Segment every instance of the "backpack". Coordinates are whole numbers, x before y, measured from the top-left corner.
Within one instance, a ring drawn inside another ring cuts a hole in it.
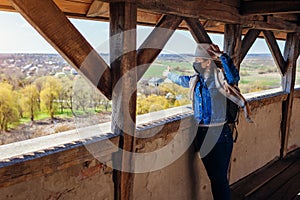
[[[226,116],[227,122],[231,124],[232,123],[237,123],[238,121],[239,114],[240,108],[240,106],[239,106],[228,98],[226,98],[227,100]],[[238,90],[239,92],[239,88],[237,86],[233,86]]]
[[[234,138],[234,142],[236,142],[238,137],[238,132],[237,127],[240,109],[240,106],[239,106],[228,98],[226,98],[227,102],[226,103],[226,117],[227,123],[228,123],[233,135],[235,135]],[[240,91],[238,87],[237,86],[233,86],[239,91]]]

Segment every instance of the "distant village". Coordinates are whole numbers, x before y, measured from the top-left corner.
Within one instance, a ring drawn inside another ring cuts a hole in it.
[[[60,55],[56,54],[0,54],[0,74],[6,73],[4,74],[10,73],[17,74],[23,78],[28,78],[34,76],[45,76],[50,75],[60,77],[58,76],[76,75],[78,74],[76,70],[71,67]]]
[[[0,54],[0,77],[3,77],[3,74],[12,74],[16,77],[20,79],[24,79],[32,77],[51,76],[60,77],[67,76],[71,76],[69,75],[75,76],[79,73],[72,67],[58,54],[30,54],[20,53],[18,54]],[[165,80],[160,77],[153,77],[151,78],[143,78],[140,83],[144,85],[158,86]],[[159,59],[166,60],[171,60],[175,61],[181,58],[176,55],[168,55],[164,54],[159,56]],[[103,53],[102,57],[107,61],[108,59],[108,55]]]

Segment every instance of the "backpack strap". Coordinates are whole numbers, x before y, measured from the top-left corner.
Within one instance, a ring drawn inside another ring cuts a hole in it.
[[[236,143],[238,136],[238,131],[236,126],[236,122],[234,123],[228,123],[228,125],[232,133],[232,135],[235,135],[233,141]]]
[[[253,122],[250,116],[251,115],[251,111],[249,105],[247,101],[240,92],[237,88],[237,86],[232,86],[228,84],[225,78],[223,70],[217,68],[214,70],[215,76],[216,81],[215,79],[216,86],[219,90],[221,94],[222,94],[236,104],[242,108],[243,108],[245,117],[247,121],[247,122],[252,123],[254,123]]]

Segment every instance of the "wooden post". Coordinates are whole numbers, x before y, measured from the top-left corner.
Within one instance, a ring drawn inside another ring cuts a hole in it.
[[[241,26],[237,24],[225,24],[224,37],[224,41],[223,52],[227,54],[233,59],[234,63],[238,70],[240,70],[241,56],[240,58],[241,42],[241,37],[242,33]],[[231,175],[230,171],[231,171],[231,160],[229,166],[228,171],[228,178],[230,181],[230,175]],[[233,157],[231,157],[231,159],[232,161]]]
[[[124,152],[135,152],[136,110],[136,97],[137,73],[136,66],[137,62],[136,55],[136,34],[137,12],[136,3],[120,2],[110,3],[110,52],[112,76],[112,86],[113,90],[112,95],[113,108],[112,113],[112,129],[114,133],[120,135],[120,139],[119,148],[124,151],[121,151],[122,156],[121,160],[113,160],[113,162],[118,162],[117,165],[121,162],[121,170],[114,169],[115,200],[128,200],[133,198],[133,190],[134,174],[127,171],[133,171],[134,162],[131,156]]]
[[[241,35],[242,33],[240,25],[236,24],[225,24],[224,37],[224,45],[223,49],[224,53],[227,53],[233,59],[234,63],[238,70],[240,69],[241,57],[240,53],[241,45]]]
[[[287,63],[285,71],[286,71],[286,73],[282,78],[282,87],[284,92],[288,93],[288,96],[286,100],[282,104],[282,111],[281,134],[281,143],[280,156],[283,157],[288,153],[288,140],[290,128],[291,119],[293,103],[294,91],[295,80],[296,72],[296,63],[299,53],[299,47],[300,49],[299,40],[299,35],[296,33],[288,33],[287,36],[284,52],[284,58]]]

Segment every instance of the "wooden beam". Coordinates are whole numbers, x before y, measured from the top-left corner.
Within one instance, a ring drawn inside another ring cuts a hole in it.
[[[256,0],[258,1],[242,1],[240,9],[241,13],[244,15],[268,14],[287,13],[300,13],[300,1],[291,0],[279,1],[268,1],[264,0],[262,1]]]
[[[233,60],[235,65],[238,69],[239,71],[240,67],[241,59],[240,55],[241,45],[241,39],[242,33],[241,26],[236,24],[227,24],[225,25],[224,36],[224,44],[223,51],[229,55]]]
[[[172,36],[176,29],[182,21],[182,17],[180,17],[173,15],[163,15],[161,19],[159,21],[156,26],[147,38],[140,47],[139,47],[137,56],[138,74],[138,80],[140,80],[143,75],[147,70],[154,60],[155,60],[166,44],[171,36]]]
[[[288,34],[287,36],[284,53],[284,58],[287,62],[286,69],[286,73],[282,78],[282,87],[284,92],[288,93],[288,95],[287,100],[282,103],[282,112],[281,133],[281,143],[280,156],[283,157],[287,154],[288,142],[290,128],[292,111],[294,95],[294,91],[296,72],[296,63],[299,53],[299,47],[300,49],[299,40],[299,35],[295,33],[293,34]]]
[[[212,19],[216,21],[231,23],[240,23],[242,19],[237,8],[233,6],[216,1],[211,1],[208,4],[208,0],[187,1],[179,0],[167,0],[163,1],[151,0],[130,0],[137,3],[138,8],[154,12],[165,14],[171,14],[186,17],[199,18],[208,19]],[[102,0],[108,2],[127,1],[128,0]]]
[[[285,69],[286,63],[280,51],[278,44],[274,35],[273,32],[264,30],[263,33],[268,46],[274,59],[277,66],[281,73],[281,75],[284,75],[286,73]]]
[[[139,9],[164,14],[171,14],[180,16],[184,17],[197,18],[212,20],[224,23],[233,24],[241,24],[252,29],[273,30],[289,32],[299,32],[299,26],[295,23],[290,22],[286,21],[283,25],[276,23],[266,21],[264,17],[250,16],[242,16],[239,12],[238,7],[227,5],[222,2],[224,1],[213,1],[201,0],[194,1],[172,0],[159,1],[155,0],[129,0],[136,2]],[[102,0],[108,2],[120,1],[121,0]],[[286,26],[286,23],[288,23],[293,26]]]
[[[244,38],[243,39],[241,47],[241,52],[240,56],[241,62],[242,62],[250,48],[253,44],[260,33],[262,31],[254,29],[250,29],[246,34]]]
[[[52,0],[10,0],[13,5],[25,18],[67,61],[94,85],[109,99],[111,99],[111,83],[110,70],[106,63],[85,39],[60,10]]]
[[[262,20],[256,20],[247,22],[246,21],[244,25],[251,27],[254,29],[269,30],[274,31],[287,32],[285,33],[292,32],[300,32],[300,27],[295,23],[294,23],[287,21],[271,16],[267,16]]]
[[[131,153],[125,153],[127,152],[135,152],[136,116],[136,105],[137,93],[136,95],[137,81],[136,38],[137,12],[136,3],[121,2],[119,3],[110,3],[110,53],[113,85],[112,100],[113,104],[112,115],[112,131],[116,134],[120,134],[119,152],[121,156],[117,156],[117,159],[113,159],[113,164],[118,168],[114,168],[114,177],[113,175],[115,192],[115,200],[126,200],[133,199],[134,167],[134,160]]]
[[[186,18],[184,19],[187,24],[188,28],[190,31],[193,37],[197,43],[212,43],[212,42],[208,34],[198,19],[194,18]]]

